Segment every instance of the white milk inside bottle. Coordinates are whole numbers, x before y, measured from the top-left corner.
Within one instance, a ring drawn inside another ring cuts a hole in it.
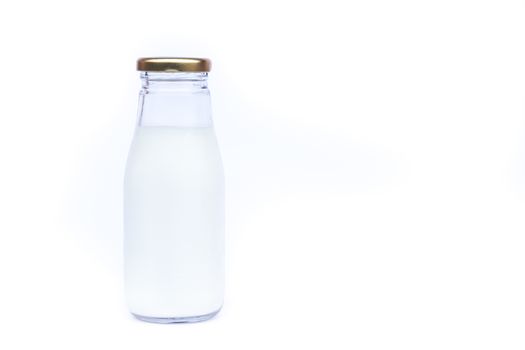
[[[224,283],[224,182],[222,164],[213,127],[205,72],[173,73],[150,71],[157,68],[155,59],[141,59],[139,63],[139,70],[144,70],[138,123],[128,157],[124,185],[124,245],[126,298],[131,313],[141,320],[153,322],[195,322],[213,317],[222,307]],[[167,62],[180,63],[176,57]],[[208,65],[200,67],[209,69],[209,61],[203,61]]]

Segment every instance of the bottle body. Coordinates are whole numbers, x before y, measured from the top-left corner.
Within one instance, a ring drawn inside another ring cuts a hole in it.
[[[224,284],[224,181],[222,164],[209,109],[209,92],[197,82],[179,81],[180,77],[172,74],[173,81],[163,82],[154,89],[151,77],[146,75],[146,86],[141,94],[138,123],[128,158],[124,184],[124,231],[125,285],[128,307],[135,316],[148,321],[163,322],[180,322],[197,321],[214,315],[222,307]]]

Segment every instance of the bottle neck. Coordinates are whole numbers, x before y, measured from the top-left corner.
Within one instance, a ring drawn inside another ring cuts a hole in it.
[[[207,84],[207,73],[203,72],[190,73],[146,72],[141,72],[142,87],[139,99],[139,105],[138,126],[145,126],[197,127],[211,127],[212,123],[210,95]]]

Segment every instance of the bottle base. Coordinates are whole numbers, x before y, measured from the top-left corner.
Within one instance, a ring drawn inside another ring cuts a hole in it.
[[[174,323],[193,323],[207,321],[215,316],[219,313],[220,309],[213,312],[203,315],[192,316],[178,317],[156,317],[144,316],[132,313],[133,316],[139,320],[146,322],[153,323],[167,324]]]

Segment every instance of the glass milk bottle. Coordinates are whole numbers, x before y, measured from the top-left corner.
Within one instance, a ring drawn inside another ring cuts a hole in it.
[[[127,161],[124,185],[124,249],[126,298],[130,312],[140,320],[162,323],[204,321],[216,315],[222,306],[224,282],[224,181],[222,164],[212,122],[210,95],[207,85],[207,79],[211,63],[208,59],[185,58],[143,58],[138,60],[138,69],[141,73],[142,87],[140,94],[137,125]]]

